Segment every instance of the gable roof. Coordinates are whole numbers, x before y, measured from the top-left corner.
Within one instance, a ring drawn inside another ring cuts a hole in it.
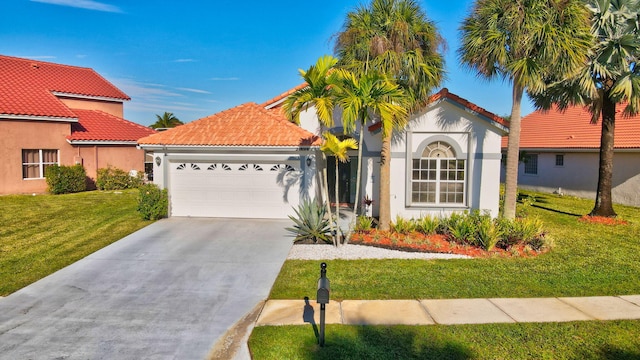
[[[23,117],[59,118],[69,121],[76,121],[77,117],[71,110],[59,100],[56,96],[88,98],[117,101],[131,100],[128,96],[92,69],[0,55],[0,115]]]
[[[538,110],[524,117],[521,122],[520,149],[600,149],[601,127],[600,121],[596,124],[591,124],[591,115],[587,109],[578,106],[568,108],[564,113],[555,108],[548,111]],[[614,146],[619,149],[640,148],[640,133],[637,129],[640,125],[640,116],[625,118],[620,110],[617,110]],[[502,147],[507,148],[508,138],[503,136]]]
[[[305,83],[300,84],[293,88],[280,94],[277,96],[261,104],[262,107],[269,109],[280,107],[285,99],[290,95],[299,90],[303,89],[309,85],[305,81]]]
[[[177,127],[138,140],[139,145],[207,146],[281,146],[285,147],[318,146],[321,142],[320,138],[290,122],[278,114],[267,110],[262,106],[255,103],[246,103],[241,105]]]
[[[78,117],[80,122],[71,124],[71,135],[67,136],[67,140],[72,144],[101,143],[105,143],[136,144],[138,139],[156,133],[153,129],[143,126],[98,110],[88,110],[74,109],[73,111]]]
[[[429,103],[427,107],[434,105],[437,101],[447,100],[456,104],[473,113],[479,114],[483,118],[493,125],[507,132],[510,124],[503,118],[457,95],[450,92],[447,88],[443,88],[438,92],[432,95],[429,99]],[[379,122],[368,127],[369,131],[375,131],[381,128],[382,124]]]

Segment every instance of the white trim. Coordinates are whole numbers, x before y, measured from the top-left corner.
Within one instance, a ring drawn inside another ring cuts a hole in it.
[[[123,103],[124,101],[128,101],[127,99],[98,96],[85,95],[70,93],[61,92],[53,91],[52,94],[56,96],[71,98],[85,99],[94,100],[117,102]]]
[[[265,109],[269,110],[269,109],[273,108],[282,103],[290,96],[286,96],[281,99],[269,105],[265,106]]]
[[[570,153],[599,153],[600,149],[598,148],[522,148],[521,146],[520,151],[525,151],[541,153],[561,153],[565,154]],[[627,152],[631,153],[636,152],[640,152],[640,148],[614,148],[614,152]],[[506,148],[502,148],[502,152],[506,152]]]
[[[139,148],[150,151],[155,150],[165,151],[169,152],[174,151],[182,151],[186,150],[193,151],[231,151],[235,152],[240,151],[252,151],[259,152],[280,151],[284,150],[289,151],[307,151],[319,149],[319,146],[254,146],[246,145],[244,146],[240,145],[236,146],[194,145],[171,145],[149,144],[138,144]]]
[[[0,119],[17,120],[45,121],[66,122],[77,122],[79,121],[77,117],[72,118],[66,117],[57,117],[45,116],[23,115],[0,114]]]

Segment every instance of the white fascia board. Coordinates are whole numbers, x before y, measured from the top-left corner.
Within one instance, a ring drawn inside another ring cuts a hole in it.
[[[296,152],[301,151],[315,150],[319,149],[319,146],[303,146],[299,147],[291,146],[254,146],[256,147],[248,146],[201,146],[179,145],[169,145],[147,144],[138,144],[138,147],[147,150],[153,150],[167,152],[171,152],[175,151],[182,152],[188,151],[189,152],[198,151],[213,152],[211,151],[220,152],[243,152],[264,153],[278,151]]]
[[[71,144],[72,145],[137,145],[137,141],[110,141],[88,140],[71,140],[67,139],[67,142]]]
[[[107,97],[99,96],[83,95],[70,93],[58,92],[55,91],[51,93],[56,96],[70,98],[86,99],[104,101],[115,102],[113,101],[122,103],[127,100],[126,99]]]
[[[600,149],[598,148],[519,148],[520,151],[524,151],[534,153],[599,153]],[[616,153],[629,153],[640,152],[640,148],[615,148],[614,151]],[[503,151],[506,152],[506,148],[502,148]]]
[[[500,130],[506,135],[510,132],[509,128],[482,114],[473,110],[466,106],[450,99],[445,97],[431,104],[436,104],[442,101],[446,101],[451,104],[460,108],[464,111],[477,117],[482,119]]]
[[[78,118],[76,117],[72,118],[68,117],[56,117],[44,116],[22,115],[0,114],[0,119],[15,120],[20,120],[41,121],[64,122],[71,122],[78,123]]]

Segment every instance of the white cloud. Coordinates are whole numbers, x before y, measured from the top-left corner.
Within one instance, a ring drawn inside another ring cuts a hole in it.
[[[204,90],[189,88],[177,88],[175,89],[179,90],[196,93],[203,94],[212,94],[209,92]]]
[[[105,12],[120,13],[124,12],[121,9],[115,6],[91,0],[30,0],[33,2],[45,3],[50,4],[64,6],[79,8],[90,10],[100,11]]]
[[[177,59],[172,62],[178,63],[182,63],[195,62],[198,60],[192,59]]]
[[[217,81],[236,81],[240,79],[237,77],[225,77],[227,78],[221,77],[215,77],[210,79],[210,80]]]
[[[54,59],[57,57],[55,56],[41,55],[43,56],[18,56],[16,57],[31,59],[35,60],[40,59]]]

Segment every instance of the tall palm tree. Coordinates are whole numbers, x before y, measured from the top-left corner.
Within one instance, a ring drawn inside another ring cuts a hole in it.
[[[339,161],[344,163],[349,160],[348,151],[350,149],[358,149],[358,143],[352,138],[347,138],[343,140],[340,140],[334,135],[329,132],[324,132],[323,136],[325,140],[320,149],[323,153],[336,157],[335,166],[335,195],[336,203],[335,207],[337,222],[340,218],[339,205]],[[339,230],[336,234],[336,246],[338,235]]]
[[[612,185],[616,108],[619,103],[624,107],[623,115],[637,115],[640,111],[640,69],[636,66],[640,53],[640,26],[639,22],[640,0],[590,0],[586,2],[592,19],[591,32],[595,40],[588,59],[578,73],[573,78],[555,82],[544,92],[533,98],[539,107],[548,109],[555,103],[561,110],[571,105],[587,105],[592,115],[591,122],[596,123],[601,117],[601,141],[599,159],[599,172],[595,204],[589,215],[611,217],[616,216],[612,201]]]
[[[351,133],[355,131],[357,125],[360,125],[359,143],[362,144],[365,125],[375,118],[379,119],[382,125],[383,141],[381,156],[381,163],[389,164],[391,136],[393,128],[402,128],[407,124],[409,96],[387,77],[376,71],[372,71],[360,77],[347,70],[339,69],[335,73],[334,93],[336,104],[342,111],[342,117],[345,133]],[[356,201],[354,205],[354,215],[357,215],[362,163],[362,147],[358,147],[358,157],[356,187]],[[380,188],[388,190],[384,193],[381,189],[380,202],[385,198],[389,201],[390,195],[389,172],[383,173],[381,164]],[[380,229],[386,230],[382,222],[387,221],[386,226],[390,224],[390,216],[386,221],[380,212]]]
[[[165,112],[162,116],[156,114],[157,121],[153,124],[149,126],[154,129],[171,128],[181,125],[184,123],[178,119],[173,113],[169,112]]]
[[[306,81],[307,86],[294,92],[285,99],[283,106],[284,113],[292,122],[299,123],[300,114],[312,107],[314,107],[321,124],[326,127],[332,127],[334,123],[333,117],[334,103],[334,97],[331,84],[332,70],[339,59],[326,55],[317,60],[315,65],[310,66],[308,70],[299,70],[300,76]],[[327,167],[326,155],[323,151],[323,181],[322,190],[330,221],[331,230],[335,234],[334,242],[337,246],[337,231],[334,230],[334,224],[329,201]]]
[[[521,102],[525,90],[533,94],[541,92],[545,87],[545,80],[552,75],[562,79],[573,75],[584,62],[591,43],[588,14],[581,0],[476,0],[470,13],[461,26],[462,43],[458,53],[463,64],[476,71],[479,76],[491,79],[499,77],[512,83],[512,105],[508,143],[504,211],[503,215],[507,218],[514,218],[517,192],[518,161],[521,123]]]
[[[413,0],[373,0],[368,6],[362,5],[348,14],[342,30],[336,37],[335,51],[340,59],[339,65],[354,72],[359,76],[365,75],[372,70],[377,71],[393,79],[408,95],[410,100],[409,107],[412,112],[426,104],[433,89],[441,85],[444,74],[444,61],[440,52],[445,44],[433,22],[429,20],[417,2]],[[390,213],[389,182],[380,182],[380,229],[388,229],[390,221]],[[383,132],[383,153],[381,157],[381,180],[390,178],[390,164],[387,151],[391,145],[391,130],[394,126],[382,126],[390,132]],[[404,118],[404,113],[396,118]],[[361,185],[358,181],[357,188]]]

